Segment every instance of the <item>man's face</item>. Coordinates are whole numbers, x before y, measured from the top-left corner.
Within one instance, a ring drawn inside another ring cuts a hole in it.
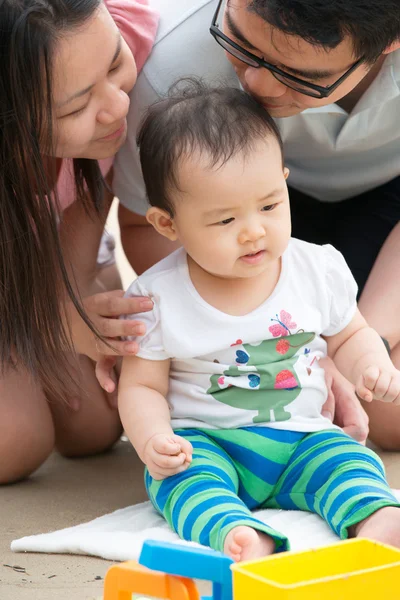
[[[315,46],[298,37],[290,36],[271,26],[260,17],[248,9],[249,0],[230,0],[225,9],[222,26],[223,32],[240,46],[288,73],[309,82],[322,86],[332,85],[356,62],[350,38],[346,38],[334,49],[327,51],[320,46]],[[346,95],[359,84],[371,68],[370,65],[361,64],[329,97],[321,99],[309,97],[286,86],[275,78],[267,69],[250,67],[226,52],[227,58],[232,64],[244,89],[252,95],[276,118],[291,116],[310,108],[320,107],[335,102]]]

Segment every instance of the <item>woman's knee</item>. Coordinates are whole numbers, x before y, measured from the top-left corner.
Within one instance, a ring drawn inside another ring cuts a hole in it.
[[[56,448],[64,457],[78,457],[87,456],[103,452],[112,447],[119,438],[122,432],[122,427],[117,408],[110,405],[104,391],[100,387],[95,376],[93,363],[86,357],[80,357],[80,379],[82,383],[81,387],[82,391],[78,399],[78,408],[74,410],[70,407],[53,401],[51,405],[56,434]]]
[[[56,448],[59,453],[68,458],[75,458],[94,455],[107,451],[118,441],[122,433],[122,426],[119,418],[118,411],[110,411],[101,418],[96,417],[89,421],[84,415],[82,419],[73,417],[69,418],[65,421],[65,428],[56,427]]]
[[[54,428],[50,410],[40,387],[32,381],[28,374],[17,370],[8,372],[0,381],[0,484],[12,483],[27,477],[32,473],[45,461],[52,451],[54,446]]]

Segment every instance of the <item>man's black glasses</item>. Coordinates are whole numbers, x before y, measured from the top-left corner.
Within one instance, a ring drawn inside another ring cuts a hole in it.
[[[303,80],[283,71],[274,65],[260,58],[243,48],[238,44],[223,33],[219,27],[218,22],[219,14],[224,0],[220,0],[211,23],[210,32],[219,45],[232,56],[246,64],[254,68],[258,68],[263,67],[270,71],[278,81],[300,93],[316,98],[325,98],[329,96],[359,67],[364,60],[363,57],[358,60],[334,83],[329,86],[324,87]]]

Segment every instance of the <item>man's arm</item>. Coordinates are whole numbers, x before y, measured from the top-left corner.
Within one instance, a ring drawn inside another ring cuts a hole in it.
[[[154,264],[165,257],[178,248],[180,244],[171,242],[161,235],[149,224],[144,216],[132,212],[120,204],[118,213],[122,245],[128,260],[136,273],[140,275]]]

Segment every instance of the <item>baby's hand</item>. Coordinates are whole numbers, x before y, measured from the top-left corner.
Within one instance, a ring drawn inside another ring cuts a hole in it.
[[[381,369],[375,366],[368,366],[360,376],[356,386],[356,394],[363,400],[370,402],[373,400],[378,400],[396,405],[400,405],[400,371],[394,368],[391,370]]]
[[[147,443],[145,447],[143,459],[151,476],[156,480],[161,480],[183,471],[187,469],[191,462],[193,449],[191,443],[185,439],[177,435],[161,434],[155,434]]]

